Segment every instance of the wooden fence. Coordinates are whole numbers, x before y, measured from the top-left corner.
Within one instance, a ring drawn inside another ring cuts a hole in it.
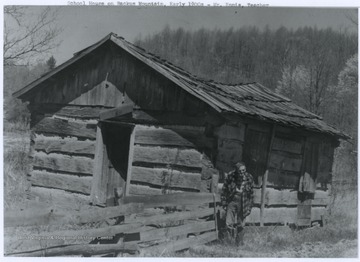
[[[5,211],[5,256],[97,256],[101,255],[116,256],[123,256],[127,254],[139,255],[140,250],[143,254],[150,254],[159,255],[166,251],[170,252],[183,250],[193,246],[204,244],[218,239],[216,211],[219,199],[215,194],[205,193],[182,193],[176,194],[149,196],[133,196],[124,198],[122,204],[118,206],[103,208],[94,207],[83,211],[69,212],[59,211],[49,208],[38,209],[34,208],[22,211]]]

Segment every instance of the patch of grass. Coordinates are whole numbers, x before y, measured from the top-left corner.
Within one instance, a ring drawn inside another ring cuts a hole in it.
[[[30,185],[26,178],[29,166],[29,156],[28,158],[29,143],[28,134],[24,133],[19,137],[16,138],[9,136],[4,137],[4,195],[4,203],[5,209],[12,208],[19,208],[25,204],[26,196],[26,191],[28,191]],[[7,139],[12,140],[7,142]]]
[[[4,132],[7,133],[26,133],[28,132],[30,128],[29,125],[29,121],[20,121],[10,122],[5,120],[4,123]]]

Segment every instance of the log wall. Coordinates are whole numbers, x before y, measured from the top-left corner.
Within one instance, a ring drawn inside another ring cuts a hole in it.
[[[211,162],[203,152],[199,151],[199,148],[197,139],[204,136],[204,127],[186,126],[172,126],[160,127],[145,125],[137,125],[134,130],[134,136],[132,148],[129,152],[133,152],[129,172],[131,172],[127,190],[129,195],[140,195],[147,194],[151,195],[181,192],[210,192],[213,175],[217,175],[217,170],[213,168]]]
[[[65,106],[42,104],[32,105],[32,132],[30,154],[32,161],[32,167],[28,175],[31,186],[29,198],[38,201],[50,203],[55,206],[67,209],[78,209],[82,206],[90,203],[90,197],[94,163],[95,145],[97,116],[101,110],[98,108],[91,108],[71,106]]]
[[[296,224],[298,217],[298,207],[299,203],[297,191],[294,191],[290,189],[279,190],[274,188],[267,188],[265,195],[265,207],[263,220],[264,224]],[[311,222],[322,222],[322,216],[326,215],[327,209],[329,202],[329,190],[320,190],[320,189],[315,192],[314,198],[311,202]],[[246,219],[246,224],[260,224],[260,215],[261,193],[261,188],[254,188],[254,205],[250,215]],[[221,184],[220,184],[219,192],[221,195]]]
[[[271,185],[284,188],[298,188],[298,184],[301,173],[302,166],[303,162],[304,148],[304,143],[305,139],[304,137],[283,135],[285,134],[280,132],[276,132],[270,154],[269,167],[268,185]]]

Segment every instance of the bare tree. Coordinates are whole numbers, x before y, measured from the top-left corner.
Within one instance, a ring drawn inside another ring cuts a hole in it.
[[[358,10],[356,9],[354,10],[349,10],[344,12],[345,16],[353,25],[357,27],[358,25]]]
[[[38,15],[33,18],[29,13],[29,7],[17,6],[4,6],[4,16],[5,24],[4,33],[4,65],[15,65],[20,63],[37,55],[47,53],[56,47],[60,43],[55,39],[62,30],[62,29],[55,24],[58,16],[58,9],[47,7],[43,8]]]

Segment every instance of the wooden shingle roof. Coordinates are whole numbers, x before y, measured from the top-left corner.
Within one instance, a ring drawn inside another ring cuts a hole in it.
[[[111,33],[98,42],[74,54],[72,58],[63,64],[26,86],[22,89],[14,93],[14,97],[23,98],[37,86],[52,77],[65,68],[74,63],[108,41],[111,41],[121,48],[164,76],[188,92],[206,103],[220,113],[231,113],[243,115],[284,125],[327,134],[345,139],[349,137],[323,121],[322,118],[296,105],[289,99],[281,95],[274,92],[258,83],[251,83],[231,85],[206,80],[195,76],[188,72],[153,54],[147,52],[113,33]]]

